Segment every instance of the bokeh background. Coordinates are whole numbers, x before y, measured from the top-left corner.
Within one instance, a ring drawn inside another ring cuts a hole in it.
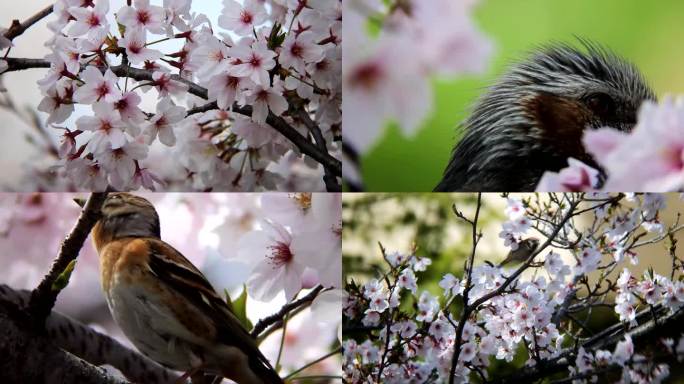
[[[511,63],[522,58],[537,45],[555,41],[576,43],[575,36],[590,39],[606,46],[635,63],[642,71],[658,95],[684,93],[684,50],[681,46],[681,40],[684,35],[684,2],[677,0],[663,0],[655,2],[646,2],[639,0],[572,0],[481,0],[475,14],[476,23],[495,44],[495,54],[487,73],[481,76],[452,79],[433,79],[435,98],[433,113],[424,122],[418,133],[413,137],[404,137],[397,126],[388,125],[383,138],[361,160],[366,191],[431,191],[439,180],[449,158],[451,150],[458,139],[457,126],[467,114],[469,107],[488,84],[492,83]]]

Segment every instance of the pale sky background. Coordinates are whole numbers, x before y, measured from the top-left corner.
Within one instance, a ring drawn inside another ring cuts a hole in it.
[[[13,113],[0,108],[0,179],[0,190],[4,190],[17,184],[24,172],[24,163],[35,162],[39,159],[36,147],[27,143],[26,134],[35,134],[35,129],[27,125]],[[42,98],[36,82],[45,75],[47,69],[31,69],[3,75],[1,80],[19,109],[29,107],[35,111]],[[42,45],[53,35],[45,25],[55,17],[51,15],[44,19],[13,41],[15,45],[10,53],[9,57],[42,58],[50,51]],[[8,29],[13,19],[25,20],[54,1],[46,0],[14,1],[0,0],[0,27]],[[192,12],[207,14],[215,29],[222,6],[222,0],[193,0]],[[143,99],[143,108],[153,112],[155,99],[150,92],[148,97]],[[110,0],[110,14],[125,5],[125,0]],[[162,0],[150,0],[151,5],[162,5]],[[67,123],[71,129],[76,117],[72,117]],[[48,114],[39,113],[44,122]],[[50,129],[57,137],[60,132],[54,129]]]

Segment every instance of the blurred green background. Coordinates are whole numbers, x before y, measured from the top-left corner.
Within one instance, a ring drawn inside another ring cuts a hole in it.
[[[684,34],[684,0],[664,0],[649,2],[641,0],[482,0],[475,14],[479,27],[494,41],[496,51],[488,71],[483,76],[454,79],[434,79],[435,103],[432,115],[426,119],[420,131],[412,138],[403,137],[396,126],[389,125],[383,137],[374,148],[362,158],[363,175],[367,191],[431,191],[439,180],[454,145],[458,140],[456,128],[483,88],[495,80],[509,64],[525,56],[534,46],[552,41],[576,43],[574,36],[584,37],[603,44],[636,64],[642,71],[658,95],[684,93],[684,50],[681,45]]]

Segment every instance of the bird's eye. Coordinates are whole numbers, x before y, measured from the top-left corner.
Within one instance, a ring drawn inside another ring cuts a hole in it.
[[[595,93],[588,96],[585,100],[586,105],[595,113],[599,115],[604,117],[614,111],[615,107],[615,103],[612,97],[607,94],[603,93]]]

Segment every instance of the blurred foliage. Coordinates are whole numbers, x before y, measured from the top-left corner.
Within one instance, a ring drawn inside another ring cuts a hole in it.
[[[438,182],[454,145],[458,140],[456,127],[485,86],[493,82],[511,63],[524,56],[536,46],[554,41],[576,43],[574,36],[588,38],[606,46],[635,63],[644,73],[658,95],[684,93],[684,50],[678,48],[684,29],[681,17],[684,13],[684,0],[663,0],[655,2],[636,0],[516,0],[481,0],[476,13],[476,20],[481,29],[495,42],[496,52],[488,72],[482,76],[457,79],[435,79],[434,84],[434,105],[432,117],[427,118],[418,134],[412,138],[405,138],[396,126],[390,125],[381,141],[362,160],[364,180],[368,191],[431,191]]]
[[[395,194],[372,193],[374,194],[345,194],[342,201],[343,207],[343,267],[344,281],[354,279],[362,283],[368,279],[380,275],[380,271],[386,271],[387,267],[382,258],[378,243],[382,243],[388,253],[396,251],[406,253],[410,251],[410,247],[401,248],[398,243],[414,244],[417,256],[430,258],[433,264],[424,272],[418,274],[421,289],[427,289],[434,293],[440,293],[438,284],[444,274],[451,273],[458,276],[462,273],[465,260],[471,249],[471,226],[456,217],[453,212],[454,205],[468,216],[474,213],[477,195],[468,193],[449,194],[445,193]],[[480,214],[480,229],[490,225],[498,225],[504,218],[502,211],[488,203],[485,198]],[[499,199],[499,195],[491,194],[491,199]],[[496,237],[496,233],[488,233],[489,238]]]

